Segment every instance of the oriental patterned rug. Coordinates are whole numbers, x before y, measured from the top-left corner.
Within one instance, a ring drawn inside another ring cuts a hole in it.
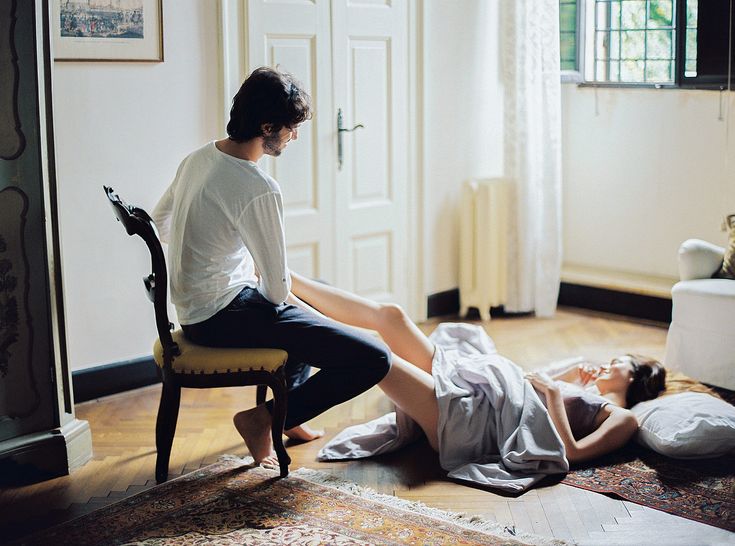
[[[680,460],[669,458],[637,445],[631,443],[623,449],[575,468],[567,474],[562,483],[601,493],[610,493],[635,503],[731,531],[735,531],[735,456],[730,455],[714,459]],[[735,400],[735,392],[714,388],[720,397],[732,404]]]
[[[22,539],[18,544],[88,545],[135,544],[173,545],[202,544],[240,545],[245,544],[327,544],[331,545],[402,544],[489,544],[493,545],[560,544],[564,542],[516,532],[498,524],[443,511],[375,492],[309,469],[300,469],[279,480],[276,471],[250,465],[242,459],[226,456],[219,462],[72,521]]]
[[[635,503],[731,531],[735,530],[735,456],[701,460],[676,460],[655,453],[637,445],[630,445],[616,453],[596,460],[588,466],[577,467],[568,473],[561,483],[601,493],[610,493]]]

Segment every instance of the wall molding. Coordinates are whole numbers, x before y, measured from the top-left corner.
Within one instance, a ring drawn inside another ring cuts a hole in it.
[[[75,404],[161,382],[152,356],[124,361],[117,362],[76,371],[72,372],[72,379]]]
[[[88,422],[82,420],[74,419],[61,427],[45,431],[32,433],[0,442],[0,486],[14,486],[25,485],[66,475],[86,464],[92,457],[92,437]]]
[[[459,314],[460,304],[459,288],[456,288],[445,291],[431,294],[427,297],[427,318],[429,318],[446,315],[455,315]]]
[[[628,317],[650,320],[667,324],[671,322],[671,315],[672,303],[671,299],[622,291],[562,282],[560,288],[558,304],[564,306],[576,307],[620,315]]]
[[[671,299],[629,292],[620,290],[608,289],[571,283],[561,282],[558,304],[563,306],[576,307],[625,316],[665,323],[671,323]],[[457,316],[460,308],[459,289],[455,288],[429,295],[427,299],[427,318],[449,315]],[[502,307],[491,308],[491,316],[512,316],[505,313]],[[471,308],[469,318],[474,319],[479,319],[478,311]]]

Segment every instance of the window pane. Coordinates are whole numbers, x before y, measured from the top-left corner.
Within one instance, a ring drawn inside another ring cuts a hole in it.
[[[608,81],[607,73],[608,63],[604,61],[597,61],[595,64],[595,81]]]
[[[576,21],[577,15],[576,4],[561,4],[560,7],[560,30],[565,31],[571,31],[576,30]]]
[[[620,31],[612,31],[609,36],[609,45],[610,43],[609,58],[612,60],[620,58]]]
[[[602,30],[619,27],[619,0],[611,2],[599,1],[595,3],[595,25],[597,30]],[[613,8],[617,10],[614,16],[612,12]]]
[[[655,60],[653,61],[647,61],[645,69],[646,71],[645,77],[646,81],[655,82],[665,82],[673,79],[672,68],[673,63],[670,61],[661,61]]]
[[[621,4],[622,12],[621,20],[622,18],[621,28],[626,29],[641,29],[645,28],[646,16],[646,0],[622,0]]]
[[[672,39],[672,31],[668,30],[659,30],[655,31],[648,31],[647,42],[647,51],[646,55],[647,59],[663,59],[668,60],[673,58]]]
[[[685,65],[685,76],[688,77],[696,77],[697,75],[696,64],[696,60],[691,60],[687,59]]]
[[[562,33],[560,41],[560,54],[562,61],[569,61],[574,62],[576,59],[576,35],[569,33]]]
[[[694,1],[688,1],[687,4],[687,24],[686,22],[687,27],[696,27],[698,18],[698,2]]]
[[[645,59],[645,31],[623,31],[621,34],[621,58],[627,60]]]
[[[609,7],[610,15],[610,28],[617,29],[621,28],[621,5],[620,0],[616,0],[618,1],[611,2]]]
[[[686,61],[693,60],[696,62],[697,54],[697,32],[696,28],[693,29],[689,28],[686,31],[685,54]]]
[[[561,70],[578,70],[577,55],[577,0],[560,0],[559,9],[560,51],[560,66]]]
[[[620,82],[620,61],[615,61],[610,63],[609,72],[610,72],[609,77],[609,81],[614,82]]]
[[[673,5],[672,0],[651,0],[649,7],[648,28],[672,27],[673,22]]]
[[[609,41],[610,31],[599,31],[596,33],[595,54],[596,59],[600,60],[604,60],[610,58],[610,53],[608,49],[609,45]]]
[[[644,82],[644,67],[645,63],[643,61],[627,60],[621,62],[620,79],[621,81],[630,82]]]

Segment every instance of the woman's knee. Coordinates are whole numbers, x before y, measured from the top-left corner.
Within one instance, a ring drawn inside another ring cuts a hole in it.
[[[400,305],[393,303],[387,303],[385,304],[380,304],[380,307],[378,311],[380,323],[390,324],[401,323],[409,320],[407,315]]]

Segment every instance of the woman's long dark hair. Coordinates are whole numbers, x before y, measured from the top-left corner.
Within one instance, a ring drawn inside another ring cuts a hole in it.
[[[230,139],[237,142],[243,142],[259,136],[264,136],[263,125],[271,125],[273,134],[285,127],[293,128],[311,117],[310,97],[292,75],[270,67],[259,67],[244,82],[234,98],[230,113],[230,119],[227,125],[227,132]]]
[[[628,388],[626,394],[626,408],[630,408],[636,404],[643,401],[655,398],[665,389],[666,371],[662,364],[654,359],[639,355],[629,354],[633,368],[633,379]]]

